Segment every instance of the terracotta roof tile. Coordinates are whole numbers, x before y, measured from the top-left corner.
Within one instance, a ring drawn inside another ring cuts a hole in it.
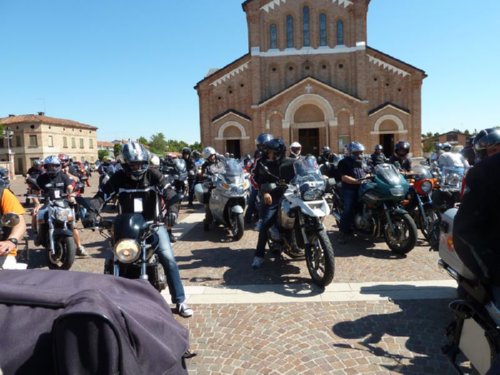
[[[25,123],[29,122],[36,123],[41,123],[45,124],[56,125],[93,130],[97,130],[97,127],[81,123],[76,121],[64,119],[55,118],[43,115],[27,114],[28,115],[8,116],[10,117],[0,118],[0,125],[9,125]]]

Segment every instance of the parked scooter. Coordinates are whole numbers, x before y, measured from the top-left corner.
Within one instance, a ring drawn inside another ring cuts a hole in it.
[[[481,375],[486,374],[491,367],[493,362],[500,354],[500,291],[498,287],[494,288],[481,280],[466,267],[455,251],[453,244],[453,221],[458,209],[452,208],[443,213],[440,225],[441,231],[439,244],[440,266],[447,271],[450,276],[457,281],[460,292],[460,298],[451,302],[449,306],[453,312],[454,318],[453,322],[448,326],[446,331],[448,342],[442,351],[447,355],[458,372],[463,374],[458,363],[460,352],[464,355]]]
[[[56,190],[49,194],[43,196],[33,195],[28,197],[33,198],[37,198],[43,200],[43,205],[38,212],[36,217],[37,235],[34,242],[36,246],[42,245],[47,250],[48,262],[48,267],[52,269],[69,270],[74,262],[76,253],[76,246],[70,224],[75,221],[75,214],[74,210],[66,199],[67,195]]]
[[[237,160],[229,158],[210,167],[211,170],[209,180],[195,186],[195,194],[198,201],[205,204],[209,195],[208,203],[210,212],[214,221],[229,229],[232,233],[233,238],[236,242],[244,235],[244,212],[249,190],[249,184],[248,180],[244,175],[242,166]]]
[[[330,210],[324,196],[330,186],[336,184],[334,179],[325,180],[320,172],[315,157],[296,160],[293,165],[295,173],[294,179],[288,184],[281,184],[268,183],[261,186],[262,192],[270,192],[276,189],[287,189],[279,203],[277,224],[278,230],[273,227],[269,230],[269,248],[274,249],[279,248],[292,258],[305,254],[308,271],[314,283],[321,287],[329,285],[333,280],[335,268],[333,247],[327,234],[323,222]]]
[[[414,248],[417,238],[417,229],[414,220],[402,206],[402,202],[409,190],[409,184],[393,164],[381,164],[374,168],[373,175],[366,178],[365,183],[361,185],[359,192],[359,206],[355,214],[354,229],[359,233],[377,237],[384,236],[386,243],[392,251],[398,254],[406,254]],[[332,213],[339,224],[343,206],[339,184],[334,188]]]

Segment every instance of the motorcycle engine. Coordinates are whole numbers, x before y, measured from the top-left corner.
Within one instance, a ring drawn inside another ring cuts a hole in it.
[[[375,221],[371,215],[363,214],[359,213],[355,215],[355,217],[354,221],[356,229],[360,231],[365,233],[370,234],[374,233],[375,227]]]

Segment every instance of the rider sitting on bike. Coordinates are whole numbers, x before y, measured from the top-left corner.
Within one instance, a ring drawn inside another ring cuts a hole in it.
[[[343,211],[340,218],[339,229],[340,232],[338,242],[342,244],[347,243],[352,236],[352,227],[354,223],[354,219],[355,211],[358,200],[358,196],[359,188],[366,176],[365,166],[362,159],[365,148],[360,142],[352,142],[347,146],[348,155],[339,162],[338,167],[342,182],[341,191],[341,197],[343,204]]]
[[[37,178],[37,185],[41,190],[41,194],[45,195],[49,194],[55,196],[62,196],[62,194],[67,194],[69,203],[74,205],[74,198],[72,195],[76,181],[72,181],[69,176],[62,171],[61,163],[59,158],[55,156],[49,156],[44,161],[44,167],[46,172]],[[82,244],[78,230],[74,227],[74,223],[71,222],[67,224],[72,227],[73,237],[77,247],[76,254],[80,256],[89,256]],[[35,206],[33,210],[33,215],[35,219],[38,212],[42,206],[38,199],[34,197]]]
[[[217,154],[213,147],[208,146],[203,149],[202,154],[205,160],[201,168],[202,178],[204,181],[212,174],[211,167],[216,166],[224,157]],[[205,199],[205,209],[204,230],[208,231],[211,224],[213,220],[211,212],[209,206],[210,193],[212,187],[209,187],[209,191]]]
[[[412,168],[412,163],[410,157],[409,158],[410,144],[405,141],[399,141],[395,146],[394,150],[394,154],[389,158],[389,163],[399,166],[397,167],[404,172],[410,172]]]
[[[371,164],[374,167],[380,164],[386,163],[387,159],[383,152],[383,146],[379,144],[375,146],[374,151],[370,158]]]
[[[288,183],[293,177],[293,159],[285,157],[286,147],[283,139],[273,139],[268,141],[264,145],[264,156],[258,160],[253,172],[253,179],[260,187],[264,203],[261,209],[261,218],[262,222],[260,227],[258,241],[256,248],[255,255],[252,264],[252,268],[256,269],[261,267],[264,263],[265,247],[268,240],[268,231],[276,221],[279,202],[284,192],[283,187],[279,186],[271,191],[262,191],[262,184],[283,182]]]
[[[95,216],[102,208],[105,201],[110,199],[113,195],[117,194],[121,213],[142,213],[146,221],[152,221],[158,219],[159,211],[160,194],[166,195],[167,189],[167,183],[162,174],[156,169],[149,168],[149,154],[141,144],[134,142],[129,142],[122,146],[120,161],[123,169],[117,171],[99,191],[89,203],[91,210],[84,223],[86,227],[95,225]],[[179,314],[184,317],[190,317],[193,313],[192,309],[185,303],[185,294],[179,272],[165,226],[159,226],[156,232],[159,238],[159,244],[157,250],[158,258],[164,269],[170,294],[172,298],[172,302],[176,304]],[[150,189],[154,186],[158,189]]]
[[[500,253],[499,249],[500,237],[500,173],[500,129],[487,129],[480,132],[476,137],[474,143],[475,150],[480,161],[471,168],[466,177],[466,186],[459,209],[454,220],[453,239],[456,252],[468,268],[483,282],[496,286],[500,286]]]

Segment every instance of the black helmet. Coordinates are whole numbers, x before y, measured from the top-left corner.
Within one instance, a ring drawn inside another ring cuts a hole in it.
[[[182,150],[182,154],[185,155],[183,154],[187,154],[191,155],[191,149],[189,147],[184,147]]]
[[[486,141],[486,147],[488,148],[495,145],[500,144],[500,129],[495,129],[487,136]]]
[[[194,159],[199,159],[201,157],[201,153],[199,151],[195,150],[193,151],[192,152],[191,157]]]
[[[330,147],[328,146],[323,146],[322,149],[322,155],[330,155],[331,151]]]
[[[474,149],[477,159],[482,160],[486,158],[487,156],[486,148],[488,147],[488,136],[496,130],[495,128],[487,128],[489,129],[484,129],[479,132],[474,138],[473,145],[474,145]]]
[[[383,151],[383,146],[379,144],[375,146],[374,150],[377,151]]]
[[[409,153],[410,149],[410,145],[408,142],[404,141],[399,141],[395,146],[395,153],[399,153],[397,152],[401,150],[406,152],[404,153]]]
[[[139,143],[132,141],[123,145],[120,156],[120,162],[122,166],[125,171],[131,178],[135,180],[139,180],[144,174],[147,171],[149,162],[149,154],[145,148]],[[132,168],[132,164],[139,164],[139,169]]]
[[[446,152],[450,152],[452,148],[451,144],[449,142],[445,142],[442,146],[442,150]]]
[[[272,139],[268,141],[264,144],[264,147],[266,151],[273,151],[277,158],[278,158],[282,157],[285,153],[286,151],[286,147],[284,141],[280,138],[275,138],[277,139]]]
[[[271,134],[267,133],[261,133],[256,139],[255,144],[256,142],[257,149],[263,149],[265,143],[273,139],[274,138]]]

